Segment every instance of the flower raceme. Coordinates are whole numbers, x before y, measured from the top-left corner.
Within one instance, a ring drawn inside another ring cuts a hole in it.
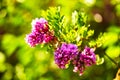
[[[91,65],[96,63],[96,59],[95,55],[94,50],[88,47],[85,47],[84,51],[81,53],[82,59],[84,62],[86,66],[91,66]]]
[[[64,43],[60,46],[62,47],[57,48],[57,49],[54,54],[55,58],[55,62],[60,68],[65,69],[66,68],[65,65],[69,63],[71,60],[73,63],[74,67],[73,72],[79,72],[80,75],[82,75],[85,69],[85,66],[91,66],[91,65],[96,63],[96,59],[93,49],[89,48],[90,47],[85,47],[85,48],[81,53],[78,51],[78,47],[74,44],[68,44]]]
[[[64,43],[60,46],[62,47],[57,48],[57,49],[54,53],[55,58],[55,62],[60,68],[65,69],[66,68],[65,65],[69,63],[69,61],[75,58],[78,53],[78,47],[74,44],[68,44]]]
[[[90,66],[96,63],[96,59],[95,55],[94,50],[88,47],[84,47],[86,48],[80,53],[79,54],[76,59],[73,60],[74,69],[72,70],[75,72],[79,72],[79,75],[82,75],[84,71],[86,66]]]
[[[32,24],[32,32],[30,34],[26,35],[26,38],[25,39],[28,44],[32,47],[33,47],[37,45],[42,43],[46,43],[50,42],[53,38],[53,36],[52,32],[49,31],[49,28],[47,20],[43,19],[45,18],[39,18],[41,19],[35,18],[37,19],[33,20],[31,24]]]

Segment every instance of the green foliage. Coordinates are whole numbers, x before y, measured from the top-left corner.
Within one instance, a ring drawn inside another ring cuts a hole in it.
[[[93,37],[94,31],[94,30],[89,29],[88,18],[85,13],[86,12],[80,11],[82,12],[74,11],[72,14],[72,20],[69,20],[67,23],[66,19],[67,20],[65,15],[61,15],[60,11],[60,7],[56,7],[54,8],[52,7],[50,8],[46,11],[41,11],[44,13],[42,13],[43,15],[42,16],[46,17],[47,21],[48,20],[50,28],[54,33],[54,34],[58,39],[61,42],[73,43],[79,45],[77,46],[81,46],[83,40],[85,43],[85,41],[87,42],[83,45],[87,44],[85,45],[89,44],[90,40],[89,39],[92,35]],[[93,45],[92,47],[94,47]]]
[[[50,25],[50,28],[55,32],[54,35],[61,39],[60,33],[63,31],[63,20],[64,16],[61,16],[60,13],[60,7],[56,8],[58,7],[54,8],[50,8],[48,11],[47,9],[47,19]]]

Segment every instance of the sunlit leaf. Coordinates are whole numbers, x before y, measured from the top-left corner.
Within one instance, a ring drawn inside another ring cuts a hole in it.
[[[120,56],[120,47],[118,46],[112,46],[108,47],[108,49],[106,50],[107,56],[108,54],[111,58],[115,58],[119,56]]]
[[[104,58],[102,57],[101,59],[98,54],[97,56],[96,54],[96,60],[97,58],[96,64],[99,65],[103,64],[104,62]]]

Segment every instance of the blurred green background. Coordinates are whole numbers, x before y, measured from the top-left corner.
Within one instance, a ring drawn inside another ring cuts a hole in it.
[[[0,80],[113,80],[113,77],[114,79],[118,68],[108,57],[104,56],[104,52],[109,55],[112,59],[118,63],[120,63],[120,0],[0,0]],[[100,32],[106,32],[106,41],[102,47],[96,50],[96,54],[100,55],[101,58],[104,58],[104,63],[100,65],[95,65],[90,67],[86,69],[84,75],[80,76],[79,77],[77,73],[73,73],[72,68],[73,70],[73,66],[70,65],[69,69],[63,70],[59,69],[55,63],[54,62],[53,52],[47,52],[47,48],[46,47],[38,46],[34,48],[31,48],[26,44],[24,39],[27,33],[28,34],[31,30],[31,21],[37,17],[40,18],[42,10],[46,10],[50,7],[55,7],[57,6],[61,6],[61,13],[66,15],[71,20],[70,16],[74,10],[81,10],[86,12],[88,16],[89,21],[91,25],[91,29],[95,29],[95,33],[94,37],[96,38]]]

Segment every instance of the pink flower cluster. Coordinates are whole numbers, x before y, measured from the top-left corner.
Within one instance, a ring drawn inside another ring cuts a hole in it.
[[[96,63],[96,59],[95,55],[94,50],[88,47],[84,47],[86,48],[80,53],[79,54],[78,56],[77,54],[77,58],[73,60],[74,67],[73,71],[75,72],[79,72],[79,75],[82,75],[84,71],[86,66],[90,66]]]
[[[70,60],[74,59],[75,57],[78,53],[78,47],[74,44],[68,44],[64,43],[60,46],[62,47],[57,48],[57,49],[54,54],[55,58],[55,62],[60,68],[64,69],[66,64],[68,64]]]
[[[28,44],[32,47],[36,46],[37,45],[42,43],[46,43],[50,42],[53,38],[53,34],[49,31],[49,28],[47,20],[43,19],[45,18],[39,18],[41,19],[35,18],[37,19],[33,20],[31,24],[32,24],[32,32],[30,34],[26,35],[26,38],[25,39]]]
[[[62,47],[57,48],[57,49],[54,54],[55,58],[55,62],[60,68],[65,69],[66,68],[65,65],[69,63],[71,60],[74,66],[73,72],[79,72],[80,75],[82,75],[84,71],[86,66],[91,66],[91,65],[96,63],[96,59],[95,55],[94,50],[88,47],[84,47],[86,48],[80,53],[78,50],[78,47],[74,44],[68,44],[64,43],[60,46]]]

